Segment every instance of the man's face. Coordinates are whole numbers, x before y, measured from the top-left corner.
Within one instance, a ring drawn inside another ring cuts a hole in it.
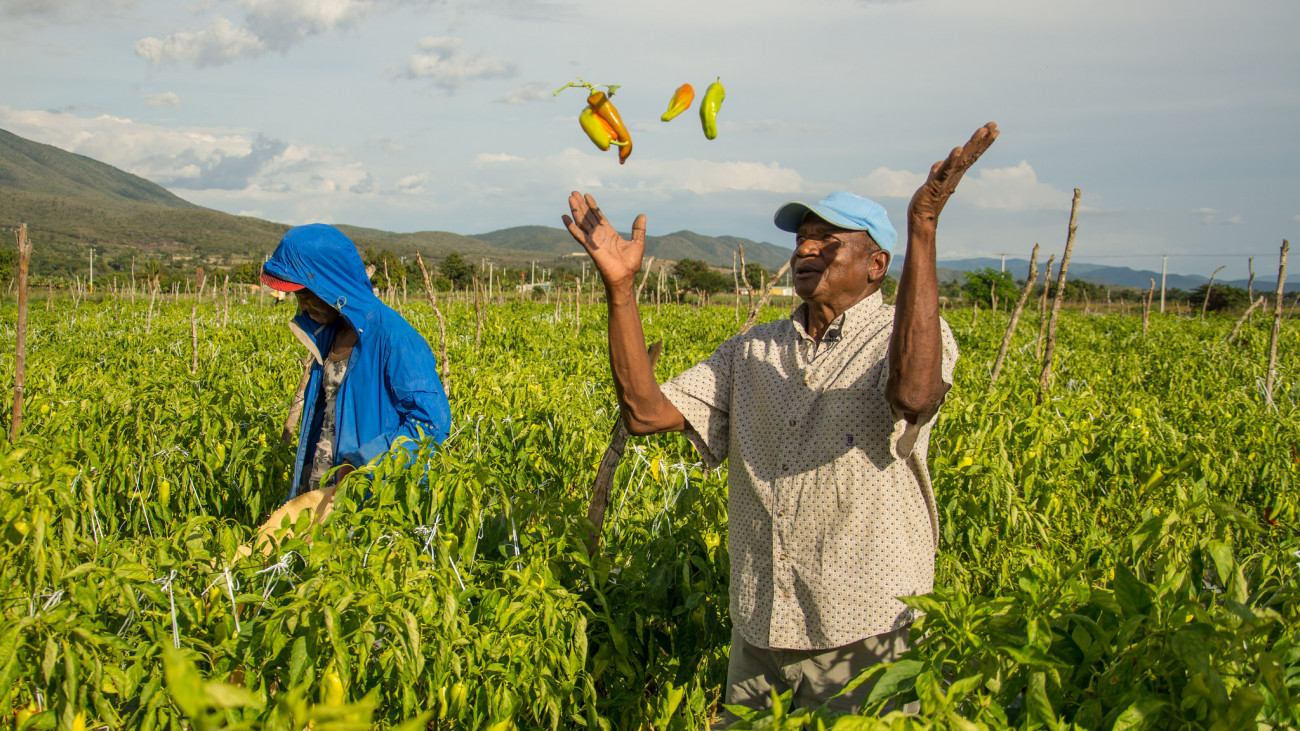
[[[795,292],[804,301],[828,303],[871,293],[880,285],[888,266],[889,255],[878,247],[866,232],[841,229],[809,213],[801,224],[796,235],[796,246],[791,261]]]
[[[331,324],[340,317],[339,312],[305,288],[295,291],[300,309],[304,311],[315,321],[324,324]]]

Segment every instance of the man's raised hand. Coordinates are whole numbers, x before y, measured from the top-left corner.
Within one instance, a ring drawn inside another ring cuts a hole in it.
[[[925,183],[916,191],[908,207],[909,225],[922,225],[935,226],[941,212],[963,176],[992,144],[999,134],[996,123],[991,121],[978,129],[964,146],[953,149],[947,158],[934,164]]]
[[[607,287],[623,285],[630,286],[641,266],[645,248],[646,218],[644,214],[638,215],[633,223],[631,241],[622,238],[599,209],[593,197],[573,191],[568,200],[572,217],[563,214],[562,221],[575,240],[584,247],[600,273]]]

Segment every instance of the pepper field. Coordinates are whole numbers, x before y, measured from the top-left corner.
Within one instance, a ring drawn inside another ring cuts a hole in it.
[[[244,729],[696,729],[718,712],[729,641],[725,471],[704,471],[680,434],[632,440],[617,474],[599,555],[588,555],[586,514],[593,479],[617,413],[606,356],[603,307],[529,302],[487,305],[480,338],[472,304],[445,302],[454,433],[440,449],[425,446],[416,459],[429,473],[392,458],[347,481],[331,519],[264,555],[234,559],[258,522],[284,499],[292,456],[279,440],[303,355],[285,325],[289,306],[198,304],[198,369],[191,374],[191,300],[57,300],[48,308],[38,295],[31,304],[22,435],[0,451],[0,712],[21,728]],[[1063,313],[1052,380],[1044,403],[1036,405],[1038,315],[1027,312],[999,381],[990,387],[990,368],[1008,318],[1002,313],[947,312],[961,349],[955,387],[938,419],[929,456],[941,521],[936,592],[908,600],[925,611],[907,658],[864,679],[878,680],[865,716],[829,719],[814,711],[767,713],[741,722],[751,728],[1277,729],[1300,727],[1300,328],[1283,321],[1274,410],[1262,394],[1273,316],[1259,311],[1232,346],[1223,341],[1236,320],[1153,315],[1145,335],[1138,315]],[[661,381],[701,359],[740,325],[731,307],[643,306],[648,340],[662,339]],[[438,324],[427,304],[399,307],[438,350]],[[922,714],[872,717],[886,701],[916,698]],[[0,309],[0,339],[13,343],[15,307]],[[6,346],[0,377],[12,384],[14,358]]]

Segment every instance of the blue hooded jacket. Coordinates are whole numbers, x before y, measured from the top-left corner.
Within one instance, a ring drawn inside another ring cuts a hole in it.
[[[355,244],[336,228],[325,224],[310,224],[289,229],[264,267],[265,274],[300,285],[337,309],[359,336],[335,399],[335,466],[347,462],[359,467],[388,451],[399,437],[409,438],[404,447],[414,452],[422,433],[440,443],[449,435],[450,407],[437,372],[436,360],[425,338],[399,314],[376,298]],[[303,485],[305,460],[319,438],[323,414],[319,404],[322,387],[322,361],[342,323],[320,324],[301,311],[289,325],[315,359],[306,389],[299,441],[289,499],[317,486]]]

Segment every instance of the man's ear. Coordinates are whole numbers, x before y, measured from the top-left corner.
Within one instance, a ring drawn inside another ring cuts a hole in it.
[[[892,256],[887,250],[879,249],[871,254],[871,281],[883,281],[888,272],[889,266],[892,260]]]

